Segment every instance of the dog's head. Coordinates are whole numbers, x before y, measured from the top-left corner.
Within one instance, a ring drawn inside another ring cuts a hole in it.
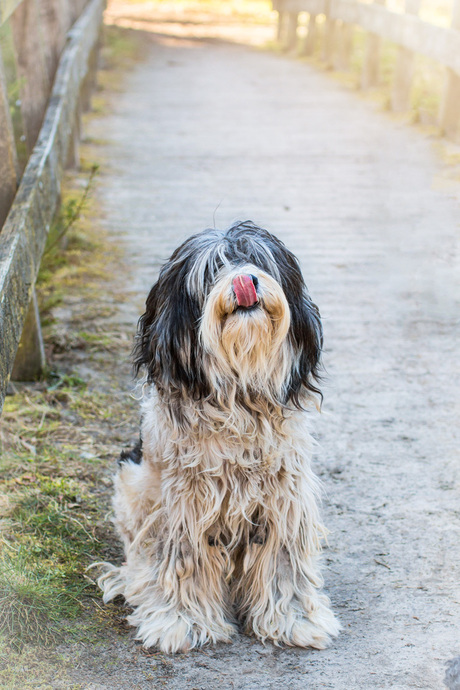
[[[145,314],[140,318],[134,356],[135,371],[146,366],[148,380],[154,383],[160,392],[202,399],[217,393],[220,398],[238,390],[245,395],[266,395],[283,405],[292,404],[300,407],[308,395],[320,393],[317,387],[322,332],[318,309],[311,301],[296,258],[275,236],[247,221],[233,226],[226,232],[207,230],[191,237],[178,247],[163,268],[147,299]]]

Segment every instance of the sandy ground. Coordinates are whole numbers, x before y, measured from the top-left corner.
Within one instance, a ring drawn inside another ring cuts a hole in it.
[[[192,689],[303,689],[442,688],[447,664],[460,655],[460,471],[457,422],[459,374],[457,333],[459,328],[458,243],[459,202],[444,183],[448,172],[430,141],[416,131],[393,121],[306,64],[242,46],[154,35],[146,58],[127,78],[124,91],[113,99],[111,114],[92,120],[87,135],[98,141],[103,168],[98,193],[113,240],[123,248],[130,271],[128,299],[118,317],[131,335],[161,261],[190,233],[208,226],[227,227],[233,220],[250,218],[279,235],[299,255],[312,297],[320,307],[324,321],[326,379],[324,413],[312,421],[321,445],[314,465],[325,486],[324,519],[331,533],[324,557],[326,590],[343,625],[343,633],[327,651],[282,650],[241,635],[233,643],[173,657],[143,654],[130,633],[71,650],[75,660],[74,678],[90,690],[149,688]],[[129,390],[129,382],[122,378],[119,386]]]

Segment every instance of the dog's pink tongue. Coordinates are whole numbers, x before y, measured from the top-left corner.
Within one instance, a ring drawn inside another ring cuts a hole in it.
[[[239,306],[249,307],[255,304],[258,300],[257,294],[251,275],[242,274],[235,277],[233,281],[233,289]]]

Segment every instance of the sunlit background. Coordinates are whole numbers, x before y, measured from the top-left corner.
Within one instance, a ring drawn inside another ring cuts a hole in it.
[[[283,49],[282,37],[278,30],[278,13],[267,0],[133,0],[108,0],[104,21],[109,25],[146,31],[180,37],[217,38],[277,50]],[[412,120],[423,125],[436,127],[439,123],[446,78],[446,70],[444,66],[420,53],[414,55],[410,65],[410,94],[402,106],[392,107],[392,85],[398,60],[399,46],[383,39],[379,48],[380,57],[377,77],[372,84],[367,84],[373,98],[380,100],[384,108],[409,111]],[[347,39],[351,44],[345,65],[340,55],[342,39],[337,31],[333,39],[336,56],[331,60],[325,58],[325,43],[327,31],[327,19],[325,14],[317,14],[313,45],[306,49],[311,18],[307,12],[300,12],[298,16],[297,37],[295,45],[288,46],[290,53],[317,65],[318,68],[334,72],[334,76],[351,88],[363,89],[362,74],[368,33],[358,25],[353,26]],[[453,0],[423,0],[412,7],[403,0],[388,0],[385,4],[386,9],[398,13],[417,11],[420,19],[435,26],[450,28],[452,22]]]

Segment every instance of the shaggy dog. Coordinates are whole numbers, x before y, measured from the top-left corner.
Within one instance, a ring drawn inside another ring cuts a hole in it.
[[[225,231],[207,230],[184,241],[164,266],[146,301],[146,311],[140,319],[134,354],[136,372],[145,367],[149,389],[142,402],[141,441],[131,453],[122,453],[115,481],[115,522],[124,542],[126,561],[121,567],[110,566],[98,580],[106,602],[121,594],[134,609],[127,621],[137,628],[137,636],[147,647],[156,646],[166,652],[183,651],[210,642],[229,641],[239,622],[245,631],[278,644],[323,648],[340,629],[326,596],[318,592],[322,583],[317,564],[323,530],[318,516],[318,482],[309,466],[312,448],[305,411],[320,395],[317,385],[322,332],[318,310],[309,297],[296,257],[275,236],[247,221]]]

